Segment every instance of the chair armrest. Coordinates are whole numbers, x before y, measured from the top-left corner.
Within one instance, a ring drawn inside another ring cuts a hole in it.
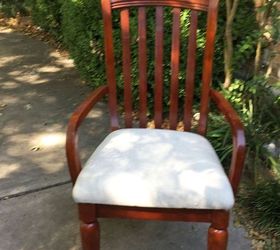
[[[66,152],[68,165],[72,182],[74,184],[81,170],[81,165],[80,158],[78,152],[78,143],[77,131],[80,125],[95,104],[104,96],[108,93],[108,88],[106,85],[98,88],[91,93],[74,112],[71,117],[68,124],[66,139]]]
[[[229,179],[231,183],[233,190],[234,194],[236,194],[237,190],[239,184],[244,163],[246,151],[246,143],[244,129],[243,125],[238,115],[232,107],[230,103],[224,98],[222,94],[212,89],[210,91],[210,96],[213,101],[216,105],[219,111],[225,116],[231,127],[232,132],[233,144],[233,149],[231,162],[229,174]]]

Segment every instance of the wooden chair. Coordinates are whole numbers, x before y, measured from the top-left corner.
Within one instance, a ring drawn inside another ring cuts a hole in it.
[[[245,138],[242,124],[238,116],[231,106],[221,94],[211,88],[212,62],[217,19],[218,0],[102,0],[102,10],[104,26],[107,84],[96,89],[78,108],[71,117],[68,128],[66,146],[69,169],[74,187],[73,192],[74,200],[78,203],[82,243],[83,249],[99,249],[100,236],[98,218],[125,218],[149,220],[160,220],[202,222],[210,223],[208,234],[208,250],[226,249],[228,234],[229,211],[232,207],[239,183],[245,155]],[[113,132],[109,134],[82,168],[78,154],[77,131],[81,123],[95,104],[105,96],[108,98],[111,128]],[[223,170],[213,148],[206,138],[208,110],[210,101],[214,103],[227,120],[232,129],[233,149],[230,169],[228,177]],[[206,43],[204,51],[199,118],[197,132],[191,132],[195,71],[195,61],[197,45],[196,40],[198,17],[198,12],[207,12],[207,24]],[[155,9],[155,31],[154,106],[154,118],[155,129],[145,129],[147,125],[147,29],[146,14],[147,7]],[[185,92],[183,114],[184,132],[176,131],[179,117],[178,98],[178,80],[180,49],[180,13],[182,9],[190,9],[191,13],[187,57]],[[172,28],[171,65],[169,124],[171,129],[162,129],[163,119],[163,76],[164,6],[172,8]],[[139,128],[133,128],[133,111],[131,83],[131,68],[129,14],[130,8],[136,8],[138,12],[139,108],[138,112]],[[121,28],[124,93],[124,128],[120,130],[118,109],[113,40],[112,15],[113,10],[120,10],[120,24]]]

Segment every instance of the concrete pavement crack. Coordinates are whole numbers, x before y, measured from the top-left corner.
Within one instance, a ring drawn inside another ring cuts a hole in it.
[[[0,197],[0,201],[7,200],[14,198],[23,196],[29,194],[34,193],[45,190],[56,187],[64,185],[71,183],[71,180],[67,180],[67,181],[57,183],[43,187],[38,188],[34,189],[21,192],[14,194],[9,195]]]

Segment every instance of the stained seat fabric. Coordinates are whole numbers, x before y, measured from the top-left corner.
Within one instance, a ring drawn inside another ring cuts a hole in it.
[[[230,183],[212,146],[207,139],[195,133],[158,129],[120,129],[109,134],[90,157],[78,177],[73,189],[73,197],[76,203],[85,203],[132,206],[166,208],[213,209],[231,209],[234,203],[234,197]]]

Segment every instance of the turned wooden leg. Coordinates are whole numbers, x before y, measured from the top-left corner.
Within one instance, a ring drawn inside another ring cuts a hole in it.
[[[99,250],[100,248],[100,235],[99,224],[96,217],[96,209],[95,205],[89,204],[80,204],[78,205],[79,209],[79,215],[81,223],[80,225],[81,239],[83,250]]]
[[[227,229],[229,220],[229,216],[228,212],[224,211],[218,211],[213,213],[213,220],[208,230],[208,250],[226,250],[227,248],[228,233]]]
[[[81,238],[83,250],[99,250],[100,248],[100,237],[99,224],[96,220],[96,222],[88,224],[86,224],[82,222],[80,226]]]
[[[208,250],[226,250],[227,246],[227,244],[228,234],[227,229],[222,230],[213,228],[214,227],[210,226],[208,232]]]

